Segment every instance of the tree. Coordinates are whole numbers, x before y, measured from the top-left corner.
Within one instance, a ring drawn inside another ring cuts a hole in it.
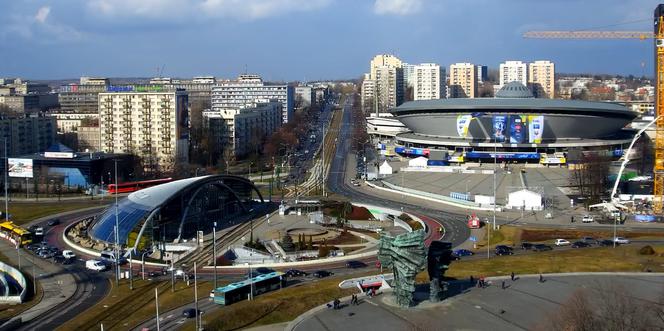
[[[281,243],[281,245],[284,250],[285,251],[290,252],[295,250],[295,245],[294,245],[292,237],[290,235],[286,234],[287,235],[283,236]]]
[[[313,249],[313,244],[312,235],[310,235],[309,238],[307,245],[307,249],[309,249],[309,250]]]
[[[608,177],[610,161],[610,157],[594,152],[580,152],[580,158],[572,171],[571,178],[572,184],[577,190],[580,195],[588,198],[588,203],[595,203],[600,201],[602,196],[606,193],[608,182]]]

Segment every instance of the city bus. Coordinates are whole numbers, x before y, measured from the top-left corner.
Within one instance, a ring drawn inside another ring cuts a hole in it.
[[[142,181],[128,182],[117,184],[108,184],[108,194],[123,193],[128,193],[137,191],[145,188],[162,184],[167,183],[174,180],[171,178],[161,178],[163,179],[148,180]]]
[[[6,221],[1,223],[0,224],[0,237],[7,240],[20,247],[25,246],[33,242],[33,237],[31,232],[17,225],[10,221]]]
[[[279,289],[283,286],[284,277],[282,272],[270,272],[272,273],[263,274],[240,282],[232,283],[214,290],[214,303],[221,305],[228,305],[248,299],[249,294],[251,289],[253,289],[253,295],[259,295],[271,291]]]

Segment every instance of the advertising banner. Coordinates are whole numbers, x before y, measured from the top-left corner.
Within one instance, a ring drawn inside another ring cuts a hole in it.
[[[538,144],[542,142],[543,131],[544,125],[543,126],[544,116],[538,115],[528,115],[529,139],[529,143]]]
[[[506,132],[507,116],[503,115],[497,115],[492,117],[493,124],[493,128],[492,137],[495,142],[505,142],[506,140]]]
[[[8,158],[8,176],[11,177],[29,178],[33,178],[33,159],[13,158]]]
[[[468,129],[472,119],[472,115],[458,115],[457,117],[457,121],[456,126],[458,135],[463,138],[467,137],[468,133]]]
[[[510,121],[510,126],[509,139],[510,143],[517,144],[524,143],[526,136],[526,116],[516,115],[512,115],[509,117]]]

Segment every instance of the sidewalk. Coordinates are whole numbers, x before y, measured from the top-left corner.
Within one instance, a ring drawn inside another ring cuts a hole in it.
[[[22,250],[20,259],[21,265],[21,271],[34,272],[39,286],[41,286],[43,293],[41,300],[38,304],[10,320],[11,321],[20,319],[25,323],[52,309],[58,305],[66,301],[74,295],[77,287],[74,277],[55,264],[37,257]],[[0,240],[0,250],[5,253],[13,266],[18,266],[18,258],[15,247],[7,241]]]

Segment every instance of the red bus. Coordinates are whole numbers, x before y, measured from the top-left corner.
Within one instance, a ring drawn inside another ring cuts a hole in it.
[[[170,178],[166,178],[151,180],[128,182],[117,184],[108,184],[108,192],[109,194],[134,192],[145,188],[162,184],[167,183],[173,181],[173,179],[169,177]]]

